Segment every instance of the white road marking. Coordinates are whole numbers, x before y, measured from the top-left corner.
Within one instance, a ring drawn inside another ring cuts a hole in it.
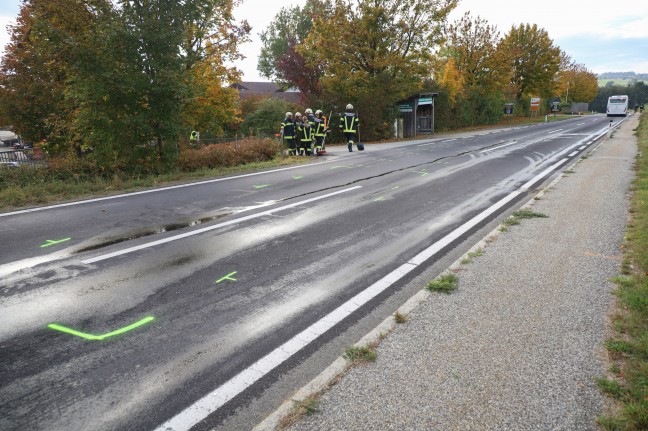
[[[174,241],[196,235],[230,225],[272,214],[276,212],[295,207],[337,195],[361,188],[361,185],[352,187],[302,201],[264,211],[213,225],[187,232],[177,235],[143,244],[125,249],[106,254],[83,260],[82,263],[87,264],[94,263],[130,253],[136,251],[152,247]]]
[[[336,162],[339,163],[339,160],[330,160],[311,165],[301,165],[282,168],[272,170],[239,175],[208,180],[153,189],[104,197],[71,202],[40,207],[27,209],[4,213],[0,213],[0,217],[10,216],[59,208],[116,199],[141,195],[176,189],[220,182],[278,172],[311,166]],[[347,157],[345,161],[352,158],[367,157],[363,155]]]
[[[569,154],[568,157],[572,157],[576,155],[576,153],[577,155],[579,151],[577,151],[579,150],[575,151]]]
[[[527,190],[538,181],[568,160],[564,158],[542,172],[526,183],[519,189],[511,193],[418,254],[408,261],[349,300],[315,323],[248,367],[240,373],[181,412],[154,430],[157,431],[181,431],[188,430],[231,400],[304,347],[413,270],[498,210]]]
[[[416,145],[418,146],[424,146],[433,145],[439,143],[444,143],[454,141],[458,139],[454,138],[452,139],[445,139],[435,140],[427,143],[421,144]]]
[[[518,190],[513,192],[447,235],[358,294],[315,323],[248,367],[237,375],[184,410],[154,430],[156,431],[175,431],[188,430],[225,404],[296,353],[395,283],[430,258],[522,193]]]
[[[494,147],[484,150],[480,151],[481,154],[486,153],[492,151],[518,143],[518,141],[514,140],[514,141]]]

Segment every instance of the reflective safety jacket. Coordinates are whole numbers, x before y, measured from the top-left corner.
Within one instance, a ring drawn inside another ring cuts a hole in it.
[[[352,112],[346,112],[341,115],[339,129],[344,133],[357,133],[359,125],[359,120],[356,114]]]
[[[325,136],[326,124],[326,119],[325,117],[319,118],[315,117],[314,122],[314,136]]]
[[[285,140],[292,140],[295,138],[296,132],[295,124],[291,118],[285,118],[282,123],[281,126],[281,131]]]
[[[307,114],[308,123],[309,123],[311,127],[314,127],[315,125],[315,116],[312,114]]]
[[[304,121],[306,122],[296,124],[297,130],[297,135],[300,141],[304,143],[310,143],[312,140],[313,134],[312,134],[314,129],[311,127],[308,121]]]

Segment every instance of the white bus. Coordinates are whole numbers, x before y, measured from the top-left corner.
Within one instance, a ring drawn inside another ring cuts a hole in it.
[[[607,110],[607,117],[617,116],[621,116],[625,117],[628,113],[628,95],[617,95],[608,97]]]

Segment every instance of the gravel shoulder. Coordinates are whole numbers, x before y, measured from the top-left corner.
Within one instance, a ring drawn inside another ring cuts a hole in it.
[[[585,159],[581,160],[532,203],[532,210],[549,216],[526,220],[490,238],[483,254],[468,263],[454,265],[453,270],[459,278],[459,289],[450,295],[422,292],[415,301],[418,305],[408,310],[406,323],[384,326],[394,328],[378,346],[376,362],[351,368],[340,378],[333,377],[346,366],[341,358],[319,379],[333,385],[320,395],[317,413],[303,417],[287,429],[294,430],[548,430],[597,430],[596,417],[610,407],[610,403],[598,389],[594,379],[605,375],[608,368],[603,343],[607,336],[608,314],[614,302],[613,284],[608,280],[619,273],[621,249],[628,213],[628,192],[633,176],[633,164],[637,149],[633,131],[639,122],[636,115],[629,119]],[[255,429],[273,429],[280,414],[276,413]],[[305,388],[293,398],[302,399],[309,389]]]

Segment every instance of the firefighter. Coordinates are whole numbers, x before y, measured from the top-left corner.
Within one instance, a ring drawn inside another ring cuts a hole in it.
[[[313,132],[315,140],[315,145],[314,154],[319,155],[324,148],[324,140],[325,136],[328,131],[327,126],[327,118],[323,114],[322,110],[316,110],[314,118],[314,126]]]
[[[353,105],[349,104],[346,107],[346,111],[341,115],[339,128],[344,134],[347,145],[349,152],[353,152],[353,145],[356,140],[356,135],[359,129],[359,120],[356,113],[353,110]]]
[[[191,147],[192,146],[195,146],[199,141],[199,134],[197,131],[193,130],[190,134],[190,138],[189,138]]]
[[[311,127],[314,127],[315,125],[315,117],[311,108],[307,108],[305,111],[306,116]]]
[[[298,154],[304,156],[305,156],[310,154],[313,136],[312,133],[312,129],[308,120],[307,115],[302,116],[300,113],[296,113],[296,124],[298,143]]]
[[[296,154],[297,149],[296,140],[296,130],[295,123],[293,120],[293,114],[290,112],[286,112],[285,117],[281,125],[281,136],[282,134],[284,144],[288,146],[289,150],[288,152],[291,156]]]

